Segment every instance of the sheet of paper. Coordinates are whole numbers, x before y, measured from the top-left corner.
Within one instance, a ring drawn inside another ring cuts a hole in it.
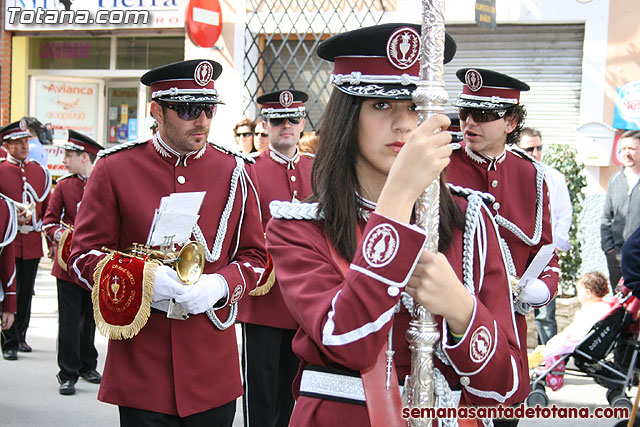
[[[531,281],[537,278],[542,272],[554,255],[555,245],[551,243],[543,246],[541,248],[532,261],[527,269],[522,276],[517,286],[518,288],[526,286]]]
[[[181,245],[189,240],[194,226],[197,222],[199,215],[186,215],[180,212],[172,211],[165,211],[160,213],[154,229],[150,239],[149,245],[153,247],[162,245],[166,243],[165,238],[168,236],[173,236],[173,243]]]
[[[186,193],[173,193],[161,199],[159,208],[156,209],[146,244],[150,246],[160,246],[167,243],[166,236],[173,236],[173,243],[178,245],[187,242],[190,238],[193,229],[199,217],[198,213],[206,192],[190,192]]]

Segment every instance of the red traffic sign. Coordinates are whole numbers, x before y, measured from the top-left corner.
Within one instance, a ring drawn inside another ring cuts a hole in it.
[[[222,26],[222,16],[219,0],[190,0],[187,8],[185,28],[190,39],[196,46],[207,48],[213,47],[221,34]]]

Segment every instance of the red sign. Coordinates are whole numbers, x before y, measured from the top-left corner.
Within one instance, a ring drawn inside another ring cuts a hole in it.
[[[200,47],[207,48],[213,47],[221,34],[222,26],[222,18],[220,5],[218,0],[190,0],[186,13],[186,21],[185,25],[186,31],[191,41],[196,45]]]

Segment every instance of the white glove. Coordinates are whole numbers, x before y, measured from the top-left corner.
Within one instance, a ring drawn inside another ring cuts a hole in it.
[[[175,270],[168,266],[164,265],[159,265],[156,270],[154,281],[154,294],[152,299],[153,303],[162,300],[170,300],[188,291],[190,286],[180,281]]]
[[[548,287],[540,279],[535,279],[535,280],[528,282],[519,293],[519,300],[522,302],[527,303],[533,306],[539,306],[544,304],[548,301],[550,296]]]
[[[222,276],[218,274],[203,274],[201,278],[194,284],[188,287],[188,291],[175,297],[175,301],[191,314],[197,314],[202,313],[212,307],[221,299],[227,297],[228,293],[228,285]]]

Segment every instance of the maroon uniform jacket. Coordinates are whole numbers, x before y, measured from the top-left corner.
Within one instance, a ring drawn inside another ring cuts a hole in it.
[[[268,149],[257,157],[254,168],[260,184],[260,204],[262,215],[262,222],[265,229],[270,218],[269,207],[270,202],[274,200],[284,201],[303,200],[311,194],[311,176],[312,160],[298,153],[290,164],[277,154]],[[256,296],[248,296],[241,301],[238,317],[240,321],[261,325],[285,329],[297,329],[297,324],[287,309],[282,297],[277,280],[266,295]]]
[[[319,220],[288,220],[275,218],[288,218],[286,206],[280,210],[274,201],[271,220],[267,230],[267,246],[279,275],[285,301],[299,326],[292,348],[302,361],[302,366],[311,365],[360,371],[372,365],[381,348],[386,347],[389,330],[393,324],[394,359],[400,382],[410,371],[410,353],[405,336],[411,315],[401,303],[399,313],[393,314],[401,298],[397,288],[405,287],[424,245],[425,233],[413,226],[407,226],[373,213],[365,226],[353,260],[345,277],[335,259]],[[447,365],[434,356],[435,367],[445,376],[451,394],[461,395],[460,405],[480,405],[513,404],[519,380],[522,354],[518,346],[505,268],[492,220],[480,207],[475,219],[486,225],[486,263],[483,270],[479,268],[482,249],[473,249],[473,271],[469,273],[470,286],[475,294],[475,304],[472,319],[462,339],[456,345],[449,339],[446,324],[441,317],[436,316],[441,334],[441,347],[451,364]],[[297,399],[290,426],[369,426],[366,406],[299,395],[301,376],[300,372],[293,385]],[[463,231],[455,230],[452,244],[445,254],[457,275],[462,281]],[[464,199],[455,198],[464,211],[466,204]],[[479,224],[476,230],[485,230]]]
[[[57,251],[57,242],[55,238],[56,233],[61,233],[66,229],[61,225],[61,221],[68,225],[73,226],[84,191],[87,180],[76,174],[70,174],[62,177],[57,180],[55,188],[50,198],[46,212],[43,221],[43,231],[45,231],[49,244],[55,246]],[[57,261],[57,252],[53,264],[52,271],[52,275],[60,279],[70,282],[74,281],[68,272],[64,271]]]
[[[9,312],[16,313],[17,308],[16,291],[17,290],[14,245],[13,241],[17,229],[16,214],[15,207],[0,194],[0,284],[1,288],[0,293],[0,313],[5,312]]]
[[[492,194],[495,198],[495,202],[489,205],[492,214],[499,214],[517,226],[530,238],[534,235],[536,221],[537,171],[531,160],[507,150],[492,163],[486,159],[466,149],[463,142],[461,149],[454,151],[445,176],[449,183]],[[531,261],[543,245],[552,243],[552,233],[547,186],[543,179],[540,197],[542,201],[541,225],[542,233],[538,244],[530,246],[506,228],[500,226],[500,234],[507,243],[518,278],[522,275]],[[524,364],[522,370],[525,374],[522,378],[522,399],[529,393],[527,371],[528,366],[526,340],[526,318],[518,313],[516,317],[523,354],[522,360]],[[538,278],[548,287],[550,298],[554,298],[557,292],[559,273],[557,257],[555,255]]]
[[[243,160],[208,144],[197,153],[190,153],[183,162],[168,146],[155,140],[107,150],[108,155],[99,159],[89,179],[75,225],[69,270],[79,276],[76,281],[91,289],[96,265],[105,255],[101,247],[123,250],[135,243],[146,243],[155,210],[159,207],[161,198],[175,192],[207,191],[199,215],[198,225],[206,241],[206,247],[217,260],[205,264],[204,274],[218,273],[223,276],[229,287],[229,301],[215,313],[224,322],[228,317],[230,305],[255,287],[267,261],[257,199],[254,189],[255,178],[250,168],[245,168]],[[228,403],[242,394],[235,329],[218,330],[206,314],[192,315],[186,320],[170,320],[165,314],[153,311],[147,323],[135,337],[125,340],[110,340],[105,368],[98,398],[105,402],[184,417]]]
[[[8,154],[6,159],[0,159],[0,192],[15,201],[22,203],[36,202],[36,208],[32,218],[32,222],[29,226],[29,231],[25,234],[19,231],[14,241],[15,257],[22,259],[35,259],[43,256],[41,231],[42,219],[47,207],[49,193],[51,186],[51,177],[46,168],[34,160],[29,159],[23,162],[17,160]]]

